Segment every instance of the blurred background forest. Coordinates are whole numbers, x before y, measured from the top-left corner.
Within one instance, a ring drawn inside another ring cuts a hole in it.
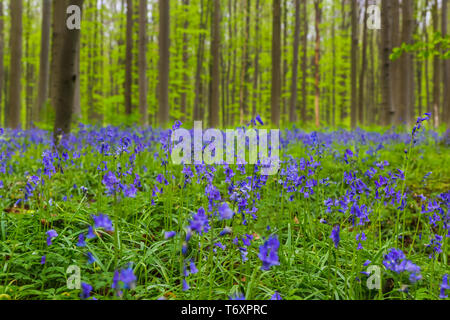
[[[414,124],[416,117],[430,111],[434,127],[448,127],[450,120],[450,63],[448,27],[449,0],[129,0],[0,0],[0,114],[2,126],[12,128],[53,127],[67,131],[78,122],[102,125],[136,124],[165,127],[177,119],[188,124],[200,119],[209,127],[227,127],[247,123],[258,114],[266,122],[275,126],[297,125],[310,128],[339,127],[354,128],[358,126]],[[67,25],[72,13],[66,9],[73,4],[82,8],[81,29],[70,30]]]

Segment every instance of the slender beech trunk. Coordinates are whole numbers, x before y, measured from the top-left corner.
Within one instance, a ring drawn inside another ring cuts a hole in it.
[[[293,57],[292,71],[291,92],[290,100],[289,117],[289,122],[297,122],[297,114],[296,110],[297,102],[297,82],[298,72],[299,50],[300,28],[300,0],[295,0],[295,27],[294,34]]]
[[[23,9],[22,0],[11,0],[10,3],[11,28],[10,43],[11,56],[10,69],[11,67],[10,76],[9,98],[10,100],[8,111],[8,127],[15,129],[19,129],[21,125],[21,83],[22,65],[21,67],[22,59],[22,33],[23,29],[22,22],[22,15]]]
[[[279,126],[280,120],[280,111],[281,89],[281,41],[281,0],[273,0],[273,9],[272,52],[272,76],[271,99],[271,120],[273,125]]]
[[[315,82],[315,124],[318,129],[320,126],[320,38],[321,40],[320,29],[321,16],[322,10],[321,5],[322,5],[320,0],[314,0],[315,12],[315,30],[316,34],[315,45],[315,55],[314,59],[315,67],[315,78],[314,76]]]
[[[54,130],[54,138],[55,146],[59,144],[61,134],[66,134],[70,133],[72,115],[74,100],[76,80],[77,76],[75,70],[76,59],[78,42],[80,41],[80,30],[76,29],[70,30],[66,27],[62,35],[61,52],[57,67],[60,69],[58,73],[59,78],[55,80],[59,83],[56,99],[56,103],[55,107],[56,111]],[[75,5],[82,8],[83,4],[83,0],[68,0],[69,5]]]
[[[37,123],[40,119],[40,114],[48,98],[49,72],[49,58],[50,42],[51,20],[51,0],[42,0],[42,14],[41,37],[40,64],[39,78],[38,89],[38,94],[33,114],[33,121]]]
[[[138,59],[139,67],[139,101],[140,121],[142,126],[148,126],[147,101],[147,61],[146,57],[147,47],[147,2],[146,0],[139,0],[139,55]]]
[[[213,11],[211,23],[211,33],[212,37],[211,48],[210,81],[210,93],[209,116],[209,123],[210,127],[215,128],[219,126],[220,122],[219,114],[220,106],[220,74],[221,30],[221,7],[220,0],[213,0]]]

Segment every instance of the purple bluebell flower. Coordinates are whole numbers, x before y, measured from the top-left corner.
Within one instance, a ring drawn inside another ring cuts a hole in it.
[[[261,269],[265,271],[269,270],[271,266],[274,266],[279,265],[278,249],[280,244],[276,236],[270,236],[269,238],[260,248],[258,257],[262,261],[263,265],[262,265]]]
[[[46,232],[47,236],[47,246],[53,245],[52,244],[52,239],[58,236],[57,232],[54,230],[50,230]]]
[[[245,295],[241,293],[236,293],[236,294],[229,296],[229,300],[246,300]]]
[[[96,228],[103,228],[107,231],[114,231],[113,227],[112,222],[108,216],[109,215],[103,214],[99,214],[98,216],[92,215],[94,222]]]
[[[191,274],[194,274],[198,273],[198,270],[193,260],[192,262],[191,260],[190,265],[190,270]]]
[[[229,220],[233,218],[234,214],[234,213],[229,206],[227,202],[223,202],[219,207],[218,209],[220,217],[220,220]]]
[[[385,267],[389,270],[393,271],[398,274],[406,271],[410,273],[409,280],[413,283],[421,279],[422,277],[420,274],[420,267],[411,262],[412,261],[407,260],[405,254],[400,250],[395,248],[391,248],[391,250],[385,255],[383,263]]]
[[[174,237],[176,234],[176,232],[174,231],[167,231],[169,232],[165,232],[164,237],[165,240],[167,240]]]
[[[339,236],[340,231],[340,227],[339,225],[335,225],[331,233],[330,237],[333,241],[336,249],[337,249],[340,241],[340,234]]]
[[[183,255],[186,255],[187,254],[188,246],[186,242],[183,242],[182,246],[182,250],[181,250]]]
[[[83,282],[81,283],[82,291],[80,295],[80,298],[84,299],[88,299],[93,288],[92,287],[92,286],[86,283]]]
[[[275,292],[273,296],[272,296],[270,300],[282,300],[282,298],[280,294],[276,291]]]
[[[80,234],[79,235],[77,245],[79,247],[85,247],[86,245],[85,241],[85,237],[83,233],[82,233]]]
[[[190,288],[189,284],[187,283],[186,279],[183,279],[182,286],[182,290],[185,291],[189,290]]]
[[[450,290],[450,283],[448,278],[448,274],[445,274],[442,279],[442,284],[440,286],[440,296],[438,296],[442,299],[444,299],[448,298],[448,295],[445,294],[445,290]]]
[[[46,263],[46,255],[43,255],[41,259],[41,263],[40,261],[41,265],[42,265]]]
[[[218,242],[214,244],[216,246],[222,249],[223,250],[227,249],[225,248],[227,247],[220,242]]]
[[[89,226],[87,236],[86,235],[87,239],[91,239],[96,238],[96,235],[93,230],[92,226]]]
[[[230,227],[225,227],[219,234],[219,236],[224,236],[226,235],[231,234],[232,230]]]
[[[87,252],[88,262],[90,264],[94,263],[96,260],[92,253],[91,252]]]
[[[207,233],[210,229],[208,218],[206,214],[204,209],[202,207],[198,210],[198,214],[193,215],[193,220],[190,220],[190,228],[195,231],[201,235],[204,233]]]

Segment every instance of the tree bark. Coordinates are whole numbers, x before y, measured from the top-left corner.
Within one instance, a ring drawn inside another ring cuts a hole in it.
[[[39,78],[38,89],[38,95],[35,106],[33,114],[33,121],[37,123],[40,119],[40,114],[48,98],[49,72],[49,58],[50,42],[51,20],[51,0],[42,0],[42,14],[41,37],[40,64]]]
[[[443,62],[443,70],[444,76],[443,74],[444,87],[443,114],[442,119],[446,124],[448,129],[450,126],[450,60],[446,58]],[[448,22],[447,17],[448,19],[448,0],[442,0],[442,28],[441,26],[443,38],[448,35],[448,25],[447,27]]]
[[[315,30],[316,34],[315,45],[315,57],[314,59],[315,67],[315,123],[316,127],[319,128],[320,126],[320,37],[321,39],[320,32],[320,26],[322,10],[321,5],[321,0],[314,0],[315,12]]]
[[[271,99],[271,120],[273,125],[279,126],[280,120],[280,110],[281,88],[281,40],[281,0],[273,0],[273,16],[272,51],[272,76]]]
[[[133,0],[127,0],[126,31],[126,47],[125,70],[125,86],[124,90],[125,106],[125,111],[126,115],[130,115],[132,112],[132,74],[133,52]]]
[[[220,0],[213,0],[213,11],[211,25],[211,33],[212,37],[211,44],[210,84],[210,94],[209,117],[209,127],[215,128],[219,126],[220,94],[220,43],[221,29],[220,31],[221,9]]]
[[[50,71],[51,69],[49,88],[50,92],[49,93],[50,101],[52,108],[55,108],[56,102],[56,97],[58,90],[58,85],[59,74],[56,73],[60,70],[58,65],[60,58],[58,55],[61,53],[62,38],[66,27],[65,23],[67,3],[68,0],[62,0],[60,1],[53,1],[52,24],[51,54]]]
[[[184,9],[185,15],[183,38],[183,51],[182,55],[183,63],[183,86],[181,94],[181,101],[180,106],[181,116],[181,120],[183,123],[186,119],[186,112],[188,108],[187,105],[187,93],[189,89],[189,74],[188,70],[189,66],[189,55],[188,51],[189,41],[187,30],[189,27],[189,20],[188,16],[189,12],[189,0],[183,0]]]
[[[380,120],[381,125],[392,125],[394,120],[395,112],[393,108],[392,93],[391,91],[392,87],[391,65],[390,56],[392,50],[390,29],[391,23],[391,0],[382,0],[381,21],[382,25],[381,36],[381,58],[380,56],[381,64],[381,80],[382,102]]]
[[[259,74],[259,64],[260,44],[260,40],[259,38],[260,34],[260,30],[259,26],[260,22],[260,0],[256,0],[255,15],[255,32],[256,46],[256,50],[254,60],[254,64],[253,87],[253,97],[252,118],[255,119],[257,112],[257,107],[259,79],[260,75]]]
[[[366,105],[365,96],[365,72],[367,68],[367,25],[366,20],[367,22],[367,16],[368,0],[365,0],[364,8],[363,29],[363,33],[362,56],[362,60],[359,81],[359,85],[358,108],[358,120],[360,125],[364,124],[365,117],[364,116],[365,110],[364,106]]]
[[[4,66],[4,20],[5,18],[4,13],[3,0],[1,0],[0,3],[0,118],[1,120],[3,94],[4,86],[5,69]],[[5,113],[3,114],[4,118],[6,119],[7,114]],[[0,122],[0,126],[1,124],[2,122]]]
[[[411,126],[414,109],[414,67],[412,53],[404,53],[401,62],[401,76],[402,76],[400,96],[401,113],[397,118],[405,122],[408,127]],[[403,24],[402,31],[402,43],[412,44],[414,20],[413,15],[413,0],[403,0],[402,7]]]
[[[62,134],[70,134],[72,114],[74,102],[75,88],[77,77],[75,65],[76,64],[77,48],[80,38],[80,30],[76,29],[70,30],[65,27],[62,39],[60,58],[57,65],[60,70],[58,71],[59,78],[55,80],[59,83],[56,99],[56,114],[54,128],[54,141],[55,145],[58,145]],[[69,0],[69,5],[75,5],[82,9],[83,4],[83,0]]]
[[[297,121],[297,112],[296,108],[297,104],[297,83],[298,71],[299,51],[300,29],[300,0],[295,0],[295,28],[294,33],[293,56],[292,72],[291,91],[290,101],[289,116],[289,121],[293,123]]]
[[[159,24],[160,29],[159,36],[159,101],[159,124],[162,128],[167,125],[169,121],[169,83],[170,61],[170,1],[163,0],[159,0],[160,19]]]
[[[357,76],[358,56],[357,52],[358,52],[358,1],[351,1],[351,32],[352,36],[351,55],[351,127],[353,130],[356,126],[357,120],[357,110],[358,106],[357,95]]]
[[[139,55],[138,59],[139,67],[139,105],[141,125],[146,126],[148,125],[147,102],[147,62],[146,58],[147,44],[147,0],[140,0],[139,3]]]
[[[434,71],[433,76],[433,117],[435,129],[439,126],[440,122],[439,120],[440,116],[440,106],[441,92],[440,88],[441,84],[441,70],[442,66],[439,55],[433,58],[433,67]],[[433,27],[434,32],[439,32],[439,23],[438,4],[439,0],[435,0],[434,2],[432,11]]]
[[[247,88],[249,63],[249,53],[248,55],[249,48],[250,26],[250,2],[251,1],[247,0],[245,8],[246,14],[245,32],[244,39],[244,43],[242,55],[242,63],[240,83],[240,124],[243,125],[245,121],[245,118],[247,114],[247,98],[248,92]]]
[[[10,44],[11,53],[10,72],[10,83],[9,94],[10,98],[8,120],[8,127],[15,129],[19,129],[21,125],[21,79],[22,69],[21,65],[22,61],[22,33],[23,29],[22,22],[22,15],[23,9],[22,0],[11,0],[10,3],[11,27]]]
[[[303,1],[303,30],[302,43],[303,49],[302,47],[303,52],[302,63],[302,97],[301,120],[306,123],[307,101],[307,77],[308,73],[307,66],[307,62],[308,56],[307,58],[308,32],[308,24],[307,5],[307,1]]]

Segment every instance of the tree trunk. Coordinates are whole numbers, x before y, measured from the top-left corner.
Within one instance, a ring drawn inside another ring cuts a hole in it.
[[[298,70],[299,50],[300,28],[300,0],[295,0],[295,29],[294,34],[293,57],[292,71],[291,92],[290,100],[289,117],[289,121],[292,123],[297,121],[297,114],[296,110],[297,102],[297,84]]]
[[[408,127],[411,125],[414,108],[414,69],[412,53],[404,53],[401,62],[401,76],[402,76],[400,96],[401,96],[401,109],[400,107],[401,113],[397,118],[402,119],[402,122],[405,121]],[[413,0],[403,0],[402,7],[403,24],[402,31],[402,42],[411,45],[412,41],[414,21],[413,14]]]
[[[220,29],[221,11],[220,0],[213,0],[213,11],[211,23],[211,33],[212,37],[211,44],[210,86],[210,95],[209,118],[209,127],[215,128],[219,126],[220,94],[220,40],[221,33]]]
[[[189,39],[187,31],[189,27],[189,0],[183,0],[184,9],[185,15],[185,19],[183,29],[184,29],[183,36],[183,51],[182,55],[183,63],[183,88],[181,94],[181,101],[180,105],[181,117],[181,121],[183,122],[187,119],[186,115],[187,105],[187,93],[189,89],[189,70],[188,72],[189,64],[189,55],[188,51]]]
[[[159,24],[159,74],[159,124],[162,128],[167,125],[169,121],[169,83],[170,61],[170,1],[163,0],[159,0],[160,19]]]
[[[42,0],[42,14],[41,37],[40,64],[39,78],[38,91],[38,95],[36,103],[33,114],[33,121],[37,123],[40,119],[40,114],[48,98],[49,70],[49,59],[50,41],[51,19],[51,0]]]
[[[357,120],[357,110],[358,106],[357,95],[357,77],[358,55],[358,19],[358,1],[351,1],[351,31],[352,35],[351,56],[351,127],[353,130],[356,126]]]
[[[202,88],[201,76],[203,68],[203,64],[205,36],[203,33],[201,33],[198,40],[197,57],[197,61],[195,79],[195,87],[194,110],[193,117],[194,121],[198,121],[203,119],[201,110],[202,110],[201,104]],[[200,30],[206,30],[206,21],[208,21],[208,16],[209,10],[204,9],[204,0],[201,0],[201,5]],[[205,11],[206,11],[206,19],[204,19]],[[206,6],[209,8],[209,5]]]
[[[4,13],[3,0],[1,0],[0,3],[0,119],[1,121],[2,105],[2,100],[3,96],[5,71],[4,64],[4,20],[5,18]],[[4,118],[6,119],[6,113],[3,114]],[[2,122],[0,122],[0,126],[1,124]]]
[[[446,124],[448,129],[450,126],[450,60],[446,58],[443,62],[443,70],[444,76],[443,74],[444,87],[443,114],[442,119]],[[447,28],[448,20],[447,22],[448,14],[448,0],[442,0],[442,22],[441,20],[442,26],[442,35],[447,37],[448,31],[448,26]]]
[[[31,48],[30,43],[31,24],[32,20],[31,9],[31,2],[28,0],[26,8],[26,16],[25,35],[25,57],[26,65],[25,72],[26,94],[25,102],[26,106],[26,123],[25,127],[27,130],[31,128],[31,125],[33,121],[33,106],[34,82],[33,80],[35,71],[34,68],[34,64],[31,63],[31,58],[33,54],[34,49]]]
[[[381,80],[382,101],[380,121],[382,125],[392,125],[393,123],[395,112],[393,108],[392,95],[391,88],[392,90],[392,83],[391,66],[390,55],[392,50],[390,29],[391,21],[391,0],[382,0],[382,9],[381,18],[382,22],[381,39],[381,58],[380,56],[381,64]]]
[[[364,86],[365,82],[365,73],[367,66],[367,25],[366,20],[367,22],[367,16],[368,0],[365,0],[364,9],[363,37],[362,52],[362,61],[359,80],[359,85],[358,108],[358,120],[360,125],[363,125],[365,120],[364,113],[364,106],[366,105],[365,96]]]
[[[441,85],[441,69],[442,65],[441,65],[439,56],[434,56],[433,61],[433,67],[434,71],[433,76],[433,113],[434,125],[436,129],[440,125],[439,117],[441,93],[440,87]],[[433,28],[434,32],[439,32],[439,23],[438,4],[439,0],[435,0],[433,6],[433,11],[432,15],[433,21]]]
[[[252,118],[255,119],[257,112],[257,99],[258,95],[259,77],[260,77],[259,72],[259,64],[260,44],[260,40],[259,38],[260,30],[259,26],[260,22],[260,0],[256,0],[255,15],[256,15],[255,28],[256,50],[254,60],[254,64],[253,87],[253,97]]]
[[[246,19],[245,28],[244,43],[242,57],[242,65],[240,83],[240,124],[243,125],[245,121],[245,117],[247,114],[247,89],[249,62],[249,53],[248,55],[249,47],[250,19],[250,1],[248,0],[246,2]]]
[[[315,66],[315,124],[318,129],[320,126],[320,38],[320,34],[321,10],[322,10],[321,5],[321,0],[314,0],[315,10],[315,30],[316,34],[315,45],[315,56],[314,60]]]
[[[147,62],[146,58],[147,44],[147,34],[146,30],[147,26],[147,0],[140,0],[139,3],[139,59],[138,57],[139,63],[139,105],[141,125],[146,126],[148,125],[147,102]]]
[[[400,58],[390,62],[391,74],[391,91],[392,101],[393,107],[396,111],[394,122],[397,124],[400,124],[405,121],[403,108],[402,101],[402,81],[404,80],[402,67],[403,63],[402,62],[404,55],[403,54]],[[400,5],[399,0],[392,0],[391,3],[392,9],[390,14],[391,24],[390,29],[391,49],[395,48],[400,46],[402,41],[401,34],[402,36],[402,31],[400,27],[401,16]]]
[[[302,97],[301,120],[306,123],[307,101],[307,74],[308,76],[307,63],[308,58],[307,56],[308,34],[308,24],[307,5],[307,1],[303,1],[303,37],[302,44],[303,48],[302,67]]]
[[[52,24],[51,54],[51,63],[50,67],[51,73],[50,72],[49,94],[51,106],[55,109],[56,101],[56,97],[58,90],[58,85],[59,74],[56,73],[60,70],[58,65],[60,58],[58,55],[61,53],[62,37],[64,32],[66,28],[66,16],[67,0],[62,0],[60,1],[53,1]]]
[[[125,86],[124,90],[125,104],[125,111],[126,115],[130,115],[132,112],[132,74],[133,52],[133,0],[127,0],[126,31],[126,47],[125,70]]]
[[[272,50],[272,77],[271,100],[271,121],[274,126],[279,126],[280,120],[280,110],[281,88],[281,40],[281,0],[273,0],[273,19]]]
[[[21,124],[21,77],[22,69],[21,65],[22,61],[22,13],[23,11],[22,0],[11,0],[10,3],[11,27],[10,44],[11,56],[10,69],[11,67],[10,76],[10,83],[9,94],[10,98],[8,120],[8,127],[15,129],[20,128]]]
[[[59,78],[55,80],[59,83],[56,99],[56,113],[54,129],[54,141],[55,145],[59,144],[61,134],[69,134],[70,132],[71,123],[74,100],[76,80],[77,76],[75,69],[78,43],[80,40],[80,30],[76,29],[70,30],[65,27],[62,39],[60,57],[57,66],[60,69],[58,73]],[[69,0],[69,5],[76,5],[82,10],[83,0]]]

